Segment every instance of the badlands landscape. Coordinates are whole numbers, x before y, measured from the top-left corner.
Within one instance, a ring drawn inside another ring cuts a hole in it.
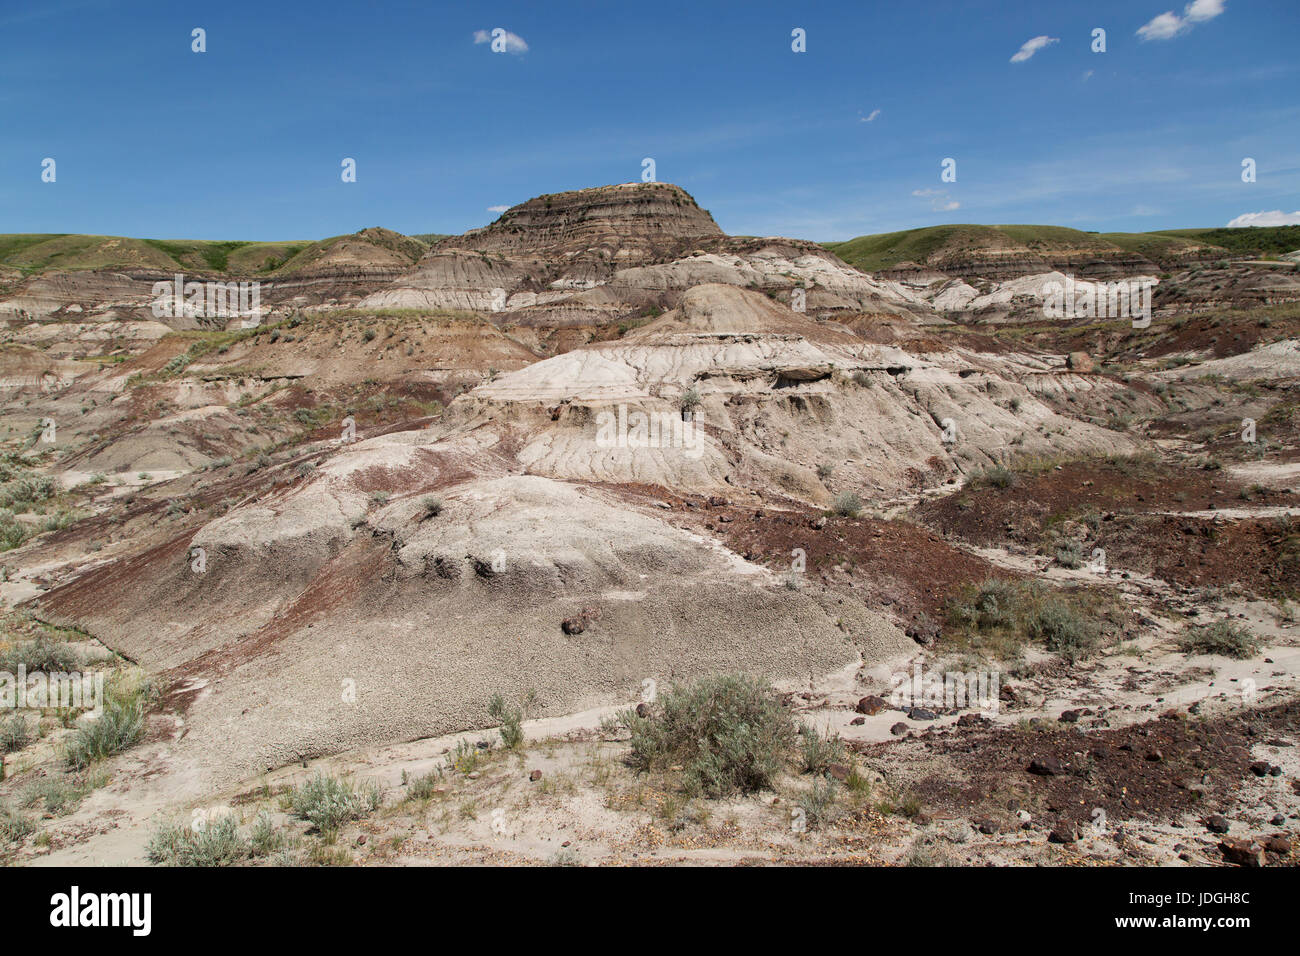
[[[100,674],[103,706],[42,706],[1,718],[0,856],[12,865],[510,864],[1295,865],[1300,818],[1300,630],[1300,226],[1100,235],[1051,226],[943,226],[833,243],[727,235],[687,191],[667,183],[633,183],[536,196],[466,235],[404,235],[379,227],[320,241],[240,243],[61,235],[0,235],[0,509],[1,670]],[[1139,289],[1131,314],[1113,311],[1114,290]],[[1066,310],[1046,314],[1052,290],[1070,289]]]

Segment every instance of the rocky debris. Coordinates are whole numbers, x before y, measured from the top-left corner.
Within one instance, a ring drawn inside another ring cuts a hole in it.
[[[894,724],[890,727],[890,733],[895,736],[901,736],[908,733],[910,727],[905,723],[900,721]]]
[[[571,636],[581,634],[585,631],[590,622],[599,619],[601,615],[599,609],[586,607],[579,614],[562,621],[561,626],[564,633]]]
[[[1210,832],[1220,834],[1226,834],[1230,828],[1230,823],[1223,815],[1215,814],[1207,817],[1204,822],[1206,827]]]
[[[529,775],[529,780],[532,782],[536,782],[542,779],[544,773],[539,769],[533,769]]]
[[[920,721],[932,721],[938,719],[938,714],[931,710],[921,707],[913,707],[907,713],[909,719]]]
[[[1041,776],[1058,776],[1066,773],[1066,768],[1060,760],[1053,756],[1048,755],[1041,757],[1037,757],[1032,760],[1027,768],[1029,773]]]
[[[1263,847],[1258,843],[1248,840],[1242,840],[1231,838],[1226,838],[1219,843],[1219,848],[1227,862],[1235,866],[1248,867],[1262,867],[1267,865],[1267,861]]]
[[[873,716],[885,710],[888,706],[887,702],[882,698],[874,695],[868,695],[859,699],[855,708],[856,712],[868,716]]]
[[[1071,844],[1077,841],[1079,836],[1077,825],[1072,822],[1066,821],[1062,821],[1054,826],[1048,836],[1049,842],[1056,844]]]
[[[1066,362],[1067,368],[1073,371],[1084,373],[1090,373],[1095,371],[1095,363],[1088,353],[1080,351],[1076,351],[1068,354]]]

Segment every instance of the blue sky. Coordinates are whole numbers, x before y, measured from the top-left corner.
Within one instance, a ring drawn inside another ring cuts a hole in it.
[[[311,239],[379,225],[408,233],[460,232],[495,219],[492,210],[542,193],[640,179],[642,158],[654,157],[658,179],[686,187],[727,232],[830,240],[949,222],[1046,223],[1100,231],[1220,226],[1246,213],[1300,211],[1300,1],[1283,0],[1101,0],[1097,2],[675,2],[448,3],[435,0],[192,3],[181,0],[45,0],[20,7],[0,5],[0,232],[79,232],[167,238]],[[501,27],[528,47],[496,54],[473,34]],[[207,53],[190,52],[194,27],[206,29]],[[941,161],[956,159],[957,182],[940,182]],[[356,183],[339,178],[344,156],[357,161]],[[57,182],[41,182],[41,160],[57,162]],[[1257,160],[1256,182],[1240,180],[1244,157]],[[794,28],[806,30],[807,52],[791,51]],[[1106,29],[1106,53],[1090,50],[1096,27]],[[1033,38],[1044,38],[1030,57],[1011,60]]]

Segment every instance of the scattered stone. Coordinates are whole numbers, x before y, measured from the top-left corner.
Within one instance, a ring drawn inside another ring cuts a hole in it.
[[[562,630],[567,635],[574,635],[581,634],[585,630],[586,622],[582,617],[578,616],[566,619],[562,623]]]
[[[842,783],[848,779],[851,771],[849,767],[843,764],[836,763],[828,764],[827,773],[834,779]]]
[[[1230,830],[1230,825],[1227,819],[1221,815],[1215,814],[1206,818],[1205,825],[1210,832],[1221,834],[1225,834]]]
[[[865,718],[860,716],[853,718],[850,722],[850,726],[860,726],[865,724]]]
[[[543,774],[540,769],[534,769],[529,775],[529,780],[532,782],[536,782],[542,779]]]
[[[878,696],[870,695],[859,699],[855,708],[857,713],[869,716],[873,716],[885,710],[888,705],[884,699]]]
[[[900,736],[905,734],[908,732],[909,728],[907,724],[900,721],[891,726],[890,731],[893,736]]]
[[[1291,851],[1291,843],[1287,837],[1280,835],[1274,835],[1266,840],[1264,844],[1264,848],[1267,852],[1276,854],[1282,856],[1288,855]]]
[[[960,716],[957,722],[957,726],[962,728],[973,727],[978,727],[992,722],[990,719],[982,715],[973,713],[968,713]]]
[[[1264,777],[1269,773],[1270,767],[1267,761],[1256,761],[1251,764],[1249,769],[1258,777]]]
[[[1000,830],[997,823],[990,818],[985,818],[974,821],[976,827],[980,833],[987,835],[996,835]]]
[[[1076,723],[1082,715],[1081,709],[1070,709],[1062,712],[1058,719],[1061,723]]]
[[[1032,759],[1027,770],[1031,773],[1042,776],[1057,776],[1065,773],[1065,767],[1056,757],[1048,756]]]
[[[1262,867],[1266,865],[1266,860],[1263,849],[1259,844],[1246,840],[1239,840],[1231,838],[1226,838],[1218,845],[1226,861],[1234,865],[1244,867]]]
[[[924,708],[914,707],[906,713],[911,720],[928,721],[936,720],[938,715],[932,711]]]
[[[1048,839],[1049,843],[1062,844],[1068,844],[1076,842],[1078,838],[1078,834],[1076,826],[1072,822],[1064,821],[1055,826],[1049,834]]]

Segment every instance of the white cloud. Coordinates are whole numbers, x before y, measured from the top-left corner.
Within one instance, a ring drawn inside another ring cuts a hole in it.
[[[502,213],[506,211],[510,208],[508,205],[495,205],[487,207],[487,211],[495,213]]]
[[[1225,8],[1225,0],[1194,0],[1185,9],[1186,18],[1193,22],[1200,22],[1212,19],[1223,13]]]
[[[947,190],[928,188],[912,190],[912,195],[919,198],[931,199],[931,211],[952,211],[960,208],[960,202],[950,198]]]
[[[1231,220],[1226,226],[1231,227],[1300,225],[1300,210],[1290,213],[1286,213],[1280,210],[1274,210],[1255,213],[1246,213]]]
[[[862,122],[872,122],[883,112],[878,108],[872,110],[870,114],[864,117],[860,117]]]
[[[1171,39],[1189,30],[1193,24],[1211,20],[1224,12],[1226,0],[1192,0],[1184,9],[1184,15],[1181,17],[1172,11],[1168,11],[1154,18],[1135,32],[1143,41]]]
[[[1030,59],[1038,50],[1051,44],[1059,42],[1059,38],[1054,38],[1044,35],[1040,35],[1025,42],[1016,54],[1010,58],[1010,62],[1017,63]]]
[[[1083,73],[1081,80],[1083,82],[1087,82],[1094,74],[1094,70],[1088,70]]]
[[[505,52],[518,55],[527,52],[529,48],[527,43],[522,37],[501,28],[493,28],[502,30],[502,39],[504,43]],[[493,39],[492,30],[476,30],[473,35],[474,44],[492,43]]]

